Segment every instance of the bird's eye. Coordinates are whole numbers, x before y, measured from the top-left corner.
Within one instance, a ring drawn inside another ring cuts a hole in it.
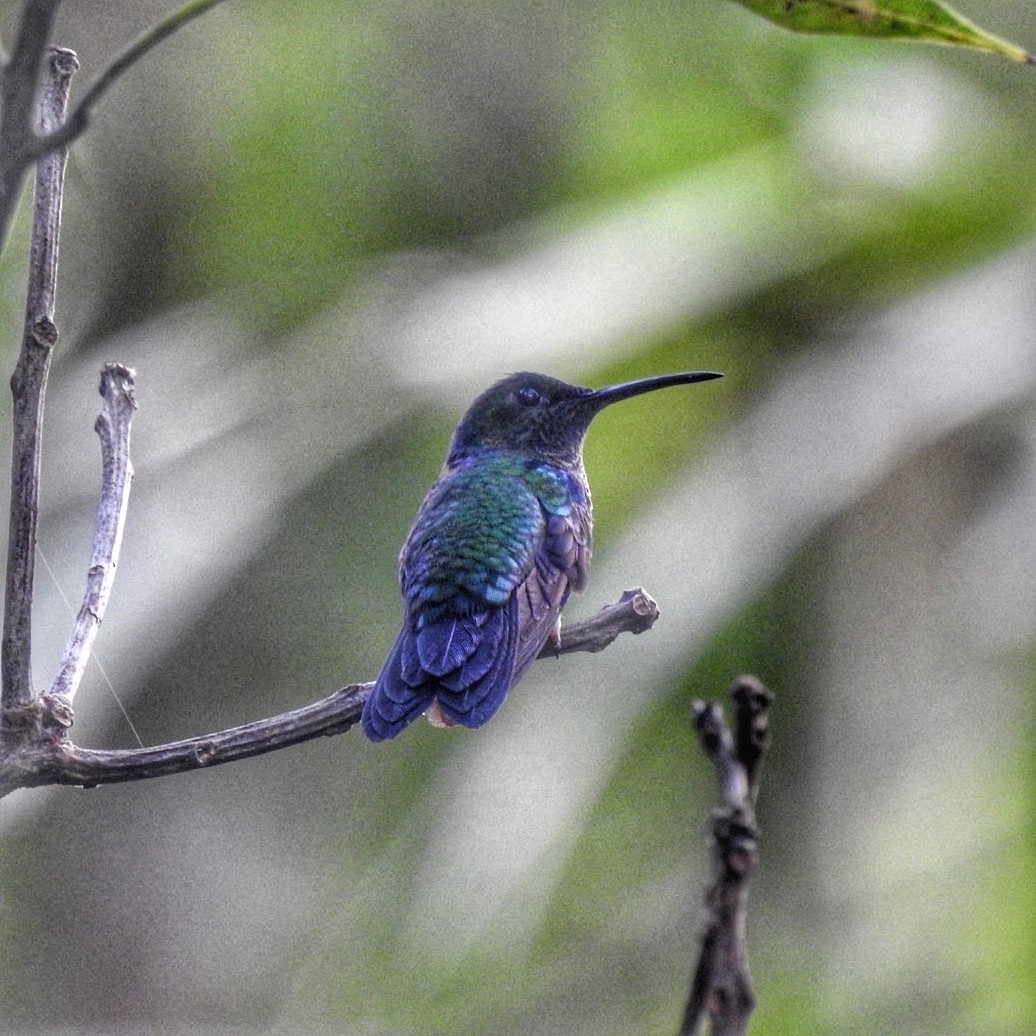
[[[518,404],[524,407],[531,407],[539,405],[543,402],[543,395],[537,390],[529,386],[525,386],[517,390],[515,394],[515,398]]]

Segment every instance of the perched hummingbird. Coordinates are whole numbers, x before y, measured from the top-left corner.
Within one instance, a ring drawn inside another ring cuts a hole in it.
[[[488,721],[552,634],[557,635],[560,613],[572,591],[586,588],[591,550],[591,499],[582,459],[582,444],[592,419],[606,406],[649,391],[722,377],[716,372],[699,371],[653,377],[595,390],[574,386],[538,373],[518,373],[499,381],[476,399],[455,431],[442,474],[425,499],[400,554],[400,579],[404,601],[403,627],[362,711],[362,729],[372,742],[392,738],[424,712],[434,725],[476,728]]]

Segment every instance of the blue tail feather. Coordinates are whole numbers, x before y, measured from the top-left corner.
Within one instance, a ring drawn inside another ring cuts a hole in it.
[[[400,659],[407,654],[408,631],[404,630],[400,635],[363,707],[360,725],[370,741],[381,741],[395,737],[426,710],[434,695],[434,688],[423,682],[413,685],[407,682],[405,669]]]
[[[443,712],[448,718],[465,727],[476,728],[482,725],[495,714],[513,683],[518,636],[517,603],[513,595],[506,604],[492,611],[483,631],[484,635],[477,652],[451,681],[454,686],[447,686],[444,681],[440,681],[435,693]],[[469,679],[464,679],[466,668]]]
[[[480,628],[485,620],[485,612],[459,617],[455,616],[431,623],[421,628],[416,635],[416,649],[422,668],[431,676],[442,677],[462,667],[479,646],[481,633]]]
[[[363,709],[361,723],[366,736],[374,742],[395,737],[427,709],[436,697],[444,715],[455,723],[470,728],[480,727],[498,710],[513,681],[518,637],[518,605],[513,595],[503,606],[431,624],[416,633],[406,626],[400,634]],[[454,662],[452,668],[445,668],[447,660]],[[430,662],[440,672],[429,671]]]
[[[460,692],[474,685],[483,678],[492,667],[504,664],[507,660],[501,657],[501,651],[506,645],[506,622],[504,609],[494,609],[488,620],[480,631],[479,641],[474,650],[457,668],[439,678],[440,685],[452,691]]]

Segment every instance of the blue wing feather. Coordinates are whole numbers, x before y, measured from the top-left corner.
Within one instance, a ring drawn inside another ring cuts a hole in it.
[[[474,468],[449,471],[428,495],[401,554],[401,578],[406,606],[403,628],[363,709],[362,726],[369,739],[378,741],[394,737],[429,708],[435,698],[446,720],[468,727],[480,727],[497,711],[509,690],[540,651],[571,592],[585,587],[589,562],[590,516],[588,498],[577,498],[573,507],[564,473],[535,472],[540,484],[551,479],[549,507],[519,471],[506,478]]]

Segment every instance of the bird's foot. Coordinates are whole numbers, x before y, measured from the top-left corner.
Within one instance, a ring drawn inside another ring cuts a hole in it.
[[[548,638],[549,642],[553,648],[556,658],[560,658],[561,652],[561,616],[559,614],[549,634]]]

